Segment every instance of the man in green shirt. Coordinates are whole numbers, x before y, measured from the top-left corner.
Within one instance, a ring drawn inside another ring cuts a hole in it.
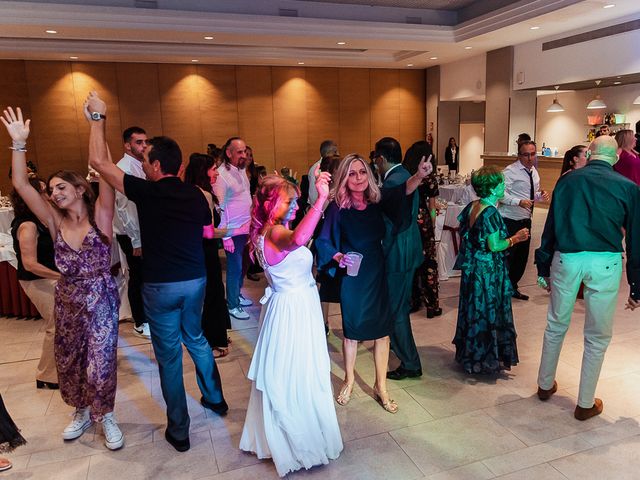
[[[622,272],[622,238],[626,237],[626,270],[631,292],[626,307],[632,310],[640,306],[640,250],[637,245],[640,240],[640,191],[637,185],[611,169],[617,160],[617,143],[609,136],[600,136],[589,147],[590,158],[587,165],[562,177],[555,187],[540,246],[535,253],[540,285],[551,292],[538,381],[538,397],[546,401],[557,389],[555,375],[564,337],[569,326],[579,287],[583,283],[585,304],[584,349],[578,400],[574,413],[576,419],[585,420],[601,413],[603,409],[603,402],[594,395],[605,353],[611,338],[613,321]]]

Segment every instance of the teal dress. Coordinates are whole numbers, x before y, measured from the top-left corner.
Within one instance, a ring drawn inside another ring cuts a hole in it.
[[[461,270],[459,305],[456,332],[452,343],[456,346],[456,361],[461,364],[467,373],[494,373],[509,369],[518,363],[515,328],[513,322],[511,302],[512,289],[504,252],[493,252],[489,249],[487,238],[495,232],[500,232],[500,237],[504,239],[508,235],[505,223],[495,207],[491,206],[487,207],[478,215],[474,224],[470,226],[469,217],[474,201],[459,214],[461,245],[455,268]]]

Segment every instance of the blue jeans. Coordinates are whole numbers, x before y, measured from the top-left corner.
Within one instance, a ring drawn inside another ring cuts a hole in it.
[[[152,344],[158,364],[163,397],[167,406],[168,431],[173,438],[180,440],[188,438],[189,434],[190,418],[188,413],[183,378],[182,351],[182,342],[185,345],[195,365],[198,385],[204,399],[211,403],[220,403],[223,399],[220,376],[210,347],[202,332],[201,319],[206,281],[206,277],[193,280],[165,283],[144,283],[142,292],[146,317],[150,327]]]
[[[239,297],[243,282],[242,268],[243,252],[248,239],[248,235],[244,234],[231,237],[235,246],[233,254],[225,250],[227,262],[226,282],[227,294],[227,301],[229,309],[233,309],[239,306]]]

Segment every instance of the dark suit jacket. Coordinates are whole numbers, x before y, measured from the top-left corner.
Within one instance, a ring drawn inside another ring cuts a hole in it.
[[[450,170],[454,170],[458,171],[459,153],[459,146],[456,150],[456,153],[455,158],[453,158],[452,149],[448,146],[447,145],[445,152],[445,161]]]

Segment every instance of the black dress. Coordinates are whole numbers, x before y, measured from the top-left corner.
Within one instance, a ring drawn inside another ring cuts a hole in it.
[[[385,258],[383,252],[382,241],[385,235],[385,224],[380,204],[369,204],[365,210],[350,209],[339,209],[335,202],[331,202],[325,212],[325,218],[322,230],[315,244],[318,252],[318,268],[326,274],[334,277],[341,275],[340,298],[344,337],[354,340],[372,340],[390,335],[393,329],[393,319],[390,312],[388,290],[385,272]],[[338,252],[346,253],[351,251],[360,252],[363,256],[358,276],[354,277],[345,275],[345,269],[340,269],[332,257]]]
[[[11,418],[5,406],[0,394],[0,453],[12,451],[15,448],[26,443],[26,441],[19,432],[19,430]]]
[[[225,297],[224,285],[222,279],[222,271],[218,253],[220,245],[219,239],[205,239],[203,241],[203,245],[207,275],[207,281],[204,300],[202,318],[202,326],[205,337],[212,348],[226,348],[228,345],[227,329],[231,329],[231,324]],[[214,207],[213,211],[214,225],[218,225],[220,221],[220,216]]]

